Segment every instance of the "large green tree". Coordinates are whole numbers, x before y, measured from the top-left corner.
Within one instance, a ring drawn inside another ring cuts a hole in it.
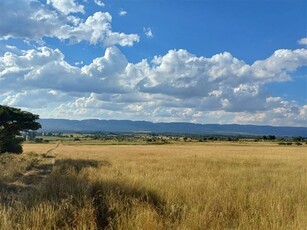
[[[17,108],[13,108],[8,106],[4,106],[0,105],[0,154],[5,152],[16,153],[22,153],[22,148],[21,144],[24,139],[20,137],[21,131],[36,130],[42,127],[36,120],[39,119],[39,115],[36,115],[26,111],[23,111]]]

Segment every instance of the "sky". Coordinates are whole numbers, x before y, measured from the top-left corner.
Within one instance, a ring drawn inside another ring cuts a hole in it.
[[[11,0],[0,0],[0,104],[19,108],[37,114],[42,118],[140,120],[156,122],[189,122],[207,124],[246,124],[307,127],[307,2],[303,0]]]

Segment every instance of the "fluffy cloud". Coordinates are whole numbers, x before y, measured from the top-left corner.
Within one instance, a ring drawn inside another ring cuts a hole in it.
[[[217,54],[210,58],[198,57],[184,50],[171,50],[164,56],[156,56],[152,62],[152,68],[148,70],[146,75],[138,85],[140,92],[152,94],[162,94],[182,100],[186,103],[190,97],[192,102],[190,106],[195,107],[194,102],[203,109],[216,107],[230,112],[245,111],[257,111],[266,110],[266,96],[261,87],[268,83],[285,81],[291,79],[287,74],[294,71],[298,68],[307,64],[307,51],[303,49],[300,50],[279,50],[266,60],[258,61],[251,65],[237,59],[229,53]],[[177,104],[186,104],[181,102]]]
[[[59,90],[65,92],[94,92],[98,93],[109,92],[120,92],[124,91],[124,87],[121,83],[122,74],[125,70],[128,63],[123,54],[115,47],[106,48],[105,56],[94,60],[90,65],[79,68],[69,65],[64,59],[64,55],[57,49],[53,50],[46,47],[42,47],[35,50],[22,51],[22,55],[18,55],[11,52],[6,52],[0,59],[0,83],[1,85],[0,92],[4,92],[8,89],[16,89],[21,87],[38,89]]]
[[[7,47],[7,51],[0,59],[0,91],[2,103],[10,105],[29,108],[34,112],[46,105],[53,109],[49,115],[41,111],[44,116],[71,116],[76,118],[95,117],[131,119],[145,119],[159,121],[167,121],[222,122],[227,123],[231,122],[285,125],[303,125],[306,121],[306,105],[301,106],[294,102],[285,101],[280,97],[272,97],[262,89],[267,83],[285,81],[290,79],[291,73],[302,66],[307,66],[307,50],[303,49],[293,50],[279,50],[267,59],[257,61],[251,65],[234,57],[229,53],[218,54],[208,58],[204,57],[198,57],[185,50],[171,50],[163,56],[156,56],[150,61],[144,60],[138,63],[130,63],[117,47],[110,47],[106,49],[104,56],[96,58],[90,64],[79,68],[71,65],[65,61],[64,54],[59,50],[45,47],[29,50],[19,50],[15,47]]]
[[[265,111],[252,113],[248,112],[236,113],[235,117],[234,117],[233,121],[237,123],[262,124],[280,125],[297,126],[306,126],[306,117],[307,105],[300,106],[296,102],[292,102],[279,100],[279,105],[277,105],[270,107]]]
[[[154,36],[152,31],[150,27],[145,28],[145,26],[143,29],[144,33],[147,38],[153,38]]]
[[[119,16],[123,16],[127,15],[127,11],[124,10],[120,10],[119,12]]]
[[[292,72],[298,68],[302,66],[306,66],[307,58],[307,50],[305,49],[289,50],[285,49],[281,49],[274,52],[274,54],[265,60],[257,61],[252,65],[253,71],[255,75],[259,80],[263,80],[266,82],[278,82],[290,80],[290,76],[287,75],[288,72]]]
[[[90,16],[85,21],[82,19],[68,14],[75,12],[84,12],[83,6],[77,4],[72,0],[59,1],[57,0],[49,0],[48,2],[54,6],[59,11],[50,10],[46,5],[34,0],[29,1],[21,0],[16,4],[11,1],[0,1],[0,13],[5,20],[0,20],[0,39],[17,38],[29,40],[41,40],[45,37],[50,37],[57,38],[61,40],[67,40],[73,43],[78,43],[82,41],[86,41],[94,45],[112,46],[118,44],[122,46],[132,46],[134,43],[139,41],[139,36],[135,34],[128,34],[113,32],[111,26],[112,16],[107,12],[97,12]]]
[[[102,6],[106,5],[102,2],[104,1],[98,0],[94,0],[95,4],[102,7]]]
[[[78,4],[73,0],[47,0],[47,4],[51,4],[55,8],[61,12],[65,14],[75,13],[79,12],[84,13],[84,6]]]
[[[14,1],[0,1],[0,13],[2,18],[5,18],[5,20],[0,20],[0,39],[6,39],[11,37],[16,38],[21,38],[31,40],[40,39],[44,36],[53,36],[56,32],[60,25],[64,24],[66,20],[58,15],[56,12],[48,10],[47,8],[42,6],[38,1],[32,1],[20,0],[17,5]]]
[[[298,41],[298,44],[303,45],[307,45],[307,37],[303,38]]]
[[[47,104],[52,104],[56,105],[58,101],[67,102],[68,102],[74,98],[68,97],[63,93],[58,91],[52,90],[47,90],[39,89],[37,90],[33,90],[25,91],[23,90],[17,93],[12,94],[8,93],[6,97],[3,101],[4,104],[11,106],[17,107],[21,107],[35,109],[45,108]]]
[[[108,13],[99,12],[95,12],[92,16],[88,17],[86,21],[81,23],[77,26],[73,27],[66,26],[61,28],[61,29],[57,36],[61,39],[67,39],[74,43],[78,43],[84,40],[88,41],[92,44],[102,44],[105,46],[112,46],[118,44],[122,46],[132,46],[134,43],[139,41],[139,36],[135,34],[128,35],[123,33],[111,32],[111,24],[112,16]]]

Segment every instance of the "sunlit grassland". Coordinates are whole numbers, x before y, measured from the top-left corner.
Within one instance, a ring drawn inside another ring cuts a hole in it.
[[[0,205],[0,229],[306,229],[307,223],[307,146],[279,146],[275,143],[197,143],[154,145],[83,145],[63,142],[55,151],[56,162],[52,172],[38,187],[23,194],[19,202]],[[26,144],[24,148],[26,152],[45,153],[53,144]]]

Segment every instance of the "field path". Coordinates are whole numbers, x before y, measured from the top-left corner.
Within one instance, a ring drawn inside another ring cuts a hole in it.
[[[46,155],[50,154],[48,155],[54,155],[53,151],[57,149],[62,143],[60,142],[58,142],[56,146],[54,148],[50,149],[46,152]]]
[[[9,183],[1,184],[0,198],[0,202],[10,203],[14,201],[19,199],[18,198],[22,193],[30,190],[35,188],[45,178],[50,174],[55,163],[55,159],[56,157],[54,151],[62,144],[59,141],[54,148],[47,150],[47,152],[39,155],[35,158],[32,165],[23,173],[17,176],[14,181]]]
[[[25,186],[33,186],[41,182],[41,180],[48,176],[50,174],[55,163],[55,156],[56,158],[54,151],[55,150],[60,146],[61,142],[58,142],[56,146],[54,148],[50,149],[39,158],[37,164],[35,164],[15,181],[14,183],[21,181]]]

